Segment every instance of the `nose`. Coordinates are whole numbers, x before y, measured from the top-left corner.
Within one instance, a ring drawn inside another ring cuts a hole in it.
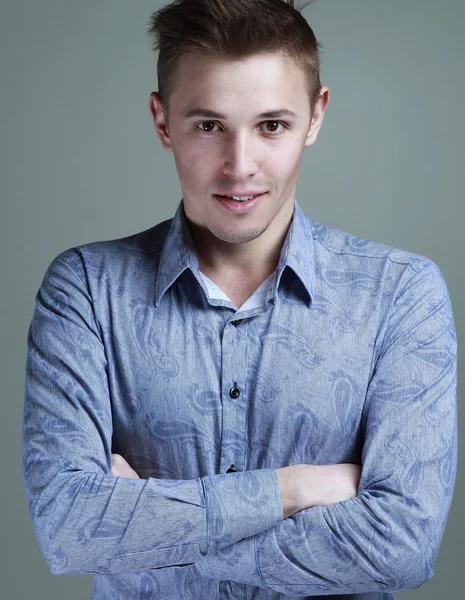
[[[239,181],[243,181],[252,175],[255,175],[258,171],[256,152],[256,148],[254,148],[254,141],[248,132],[244,131],[227,136],[225,143],[223,173]]]

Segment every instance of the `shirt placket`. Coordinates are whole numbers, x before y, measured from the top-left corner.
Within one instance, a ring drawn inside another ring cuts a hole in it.
[[[235,319],[226,323],[222,338],[221,367],[222,421],[222,436],[220,450],[220,472],[224,473],[245,470],[246,466],[247,405],[248,404],[246,379],[247,363],[247,327],[248,319]]]

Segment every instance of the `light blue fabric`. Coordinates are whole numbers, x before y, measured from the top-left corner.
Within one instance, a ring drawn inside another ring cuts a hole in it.
[[[229,300],[209,298],[185,220],[182,200],[173,218],[128,238],[91,243],[64,251],[50,264],[39,291],[29,332],[23,423],[23,472],[31,517],[39,544],[53,574],[93,573],[93,600],[245,599],[270,600],[319,596],[366,600],[392,599],[392,592],[416,587],[431,578],[452,497],[457,463],[456,338],[448,290],[438,267],[428,258],[359,238],[309,219],[294,200],[294,216],[265,305],[237,312]],[[339,503],[306,509],[284,520],[276,468],[299,463],[315,464],[356,463],[363,465],[358,496]],[[142,479],[111,476],[111,453],[121,454]],[[238,472],[225,473],[233,463]]]

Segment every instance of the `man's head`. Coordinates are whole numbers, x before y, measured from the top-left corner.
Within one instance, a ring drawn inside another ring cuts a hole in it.
[[[294,8],[294,0],[176,0],[151,15],[148,32],[153,41],[153,49],[159,51],[157,70],[159,93],[168,120],[170,98],[178,83],[180,59],[187,53],[196,52],[224,59],[240,59],[259,54],[283,54],[292,59],[305,73],[311,111],[313,110],[320,91],[319,64],[319,45],[312,30],[300,12],[311,0],[298,9]]]
[[[165,149],[173,152],[182,189],[186,216],[203,233],[200,237],[207,247],[218,243],[243,244],[257,240],[250,248],[259,251],[271,246],[282,236],[292,217],[294,194],[303,151],[316,140],[329,97],[328,89],[320,86],[318,70],[318,45],[306,21],[291,5],[279,0],[176,0],[152,16],[152,33],[159,38],[159,92],[151,94],[149,105],[157,132]],[[224,195],[245,195],[264,192],[255,204],[227,203],[220,198]]]

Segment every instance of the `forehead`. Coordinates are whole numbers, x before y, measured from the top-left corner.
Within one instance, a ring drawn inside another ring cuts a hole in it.
[[[173,109],[185,112],[186,106],[202,104],[209,108],[215,108],[220,112],[223,105],[232,110],[259,110],[261,106],[268,108],[279,104],[280,108],[284,107],[295,112],[302,112],[308,104],[307,80],[304,72],[291,58],[278,54],[261,54],[239,59],[230,59],[195,53],[186,53],[180,60],[177,75],[176,86],[170,103]]]

